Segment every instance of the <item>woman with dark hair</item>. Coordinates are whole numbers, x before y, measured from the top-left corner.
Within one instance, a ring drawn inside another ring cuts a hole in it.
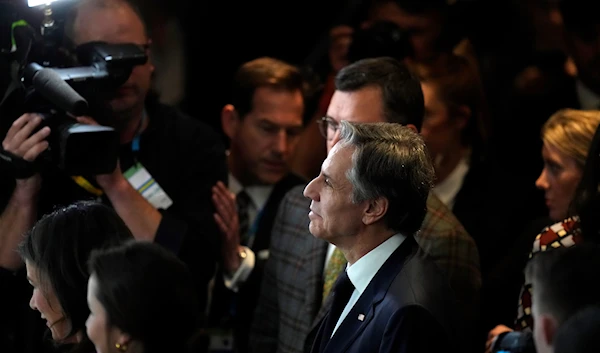
[[[90,278],[88,284],[88,300],[90,315],[86,323],[88,336],[94,344],[98,353],[126,352],[135,353],[176,353],[191,352],[192,337],[198,321],[198,302],[191,274],[186,266],[174,255],[163,248],[153,243],[132,241],[114,248],[96,251],[92,254],[89,264]]]
[[[78,353],[92,353],[94,348],[85,331],[85,322],[89,314],[86,299],[88,275],[87,262],[92,250],[116,245],[132,238],[132,234],[114,210],[102,204],[88,201],[82,201],[57,210],[42,217],[25,236],[24,241],[20,244],[19,251],[25,263],[28,281],[34,287],[29,307],[40,312],[50,331],[54,342],[67,352]]]

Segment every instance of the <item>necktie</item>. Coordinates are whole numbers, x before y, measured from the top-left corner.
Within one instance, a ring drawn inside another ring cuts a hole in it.
[[[333,296],[330,310],[323,322],[323,331],[320,343],[320,352],[323,352],[327,344],[340,317],[354,290],[354,287],[348,276],[346,271],[342,271],[342,272],[335,283],[332,294]]]
[[[324,281],[322,301],[324,303],[335,281],[344,269],[346,265],[347,261],[344,256],[342,252],[336,247],[331,256],[324,273]]]
[[[243,190],[236,195],[237,210],[238,214],[240,240],[242,245],[247,245],[248,241],[249,219],[249,214],[248,210],[251,202],[249,195]]]

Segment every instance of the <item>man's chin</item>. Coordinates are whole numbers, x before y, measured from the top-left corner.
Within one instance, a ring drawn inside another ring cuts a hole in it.
[[[136,104],[136,100],[134,98],[130,97],[119,97],[121,98],[116,98],[111,100],[109,103],[111,108],[114,113],[119,114],[125,113],[131,111],[132,111]]]
[[[258,177],[258,183],[264,185],[272,185],[276,184],[283,179],[288,172],[284,172],[267,172],[261,173]]]

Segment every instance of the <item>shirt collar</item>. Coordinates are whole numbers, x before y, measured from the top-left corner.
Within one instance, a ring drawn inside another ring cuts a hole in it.
[[[576,88],[577,94],[581,109],[586,110],[596,110],[600,108],[600,97],[581,82],[581,80],[576,80]]]
[[[252,202],[252,204],[257,210],[261,210],[265,205],[268,199],[273,188],[273,185],[254,185],[245,187],[229,172],[229,190],[233,193],[237,195],[240,191],[245,190]]]
[[[406,238],[403,234],[397,233],[359,259],[352,265],[347,265],[347,273],[350,280],[359,294],[362,294],[378,271],[392,254],[402,243]]]

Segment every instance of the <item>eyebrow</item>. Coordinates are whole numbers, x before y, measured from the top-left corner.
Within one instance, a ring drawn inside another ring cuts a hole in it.
[[[542,156],[543,161],[546,163],[552,163],[554,164],[561,165],[560,161],[558,159],[551,157],[553,156],[548,156],[546,157]]]
[[[302,122],[298,123],[300,124],[288,125],[280,125],[268,119],[269,118],[261,117],[263,118],[259,118],[259,123],[264,123],[278,128],[289,129],[299,129],[303,127]]]
[[[334,123],[339,124],[339,121],[333,117],[329,115],[325,115],[325,118],[331,119]]]

